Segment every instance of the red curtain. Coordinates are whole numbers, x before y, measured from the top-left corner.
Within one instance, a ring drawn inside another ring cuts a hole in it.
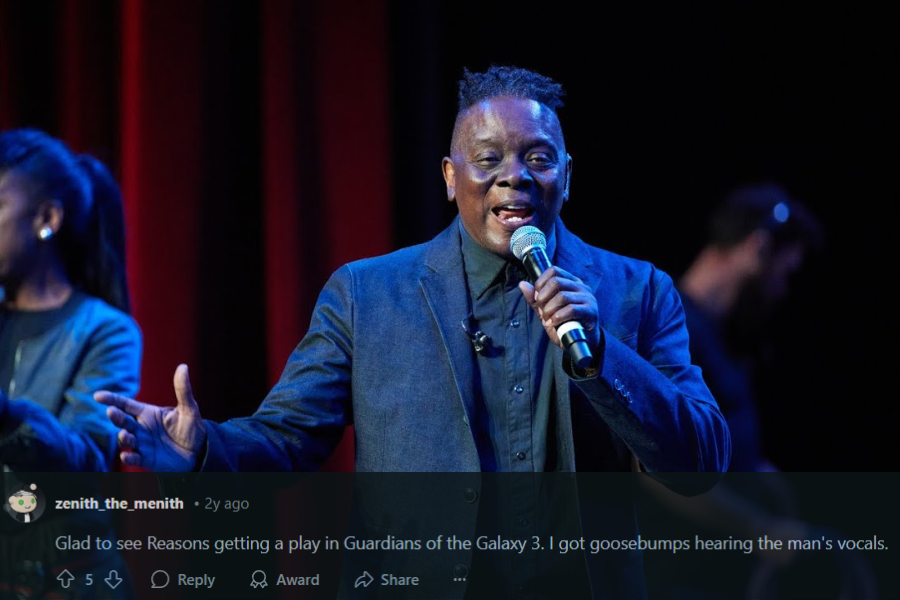
[[[190,365],[193,386],[204,415],[218,420],[251,413],[277,379],[288,356],[305,331],[319,290],[330,273],[345,261],[390,251],[392,238],[388,80],[387,18],[384,0],[352,2],[269,0],[257,3],[139,0],[66,0],[62,2],[0,2],[0,127],[37,126],[66,140],[75,151],[91,152],[108,163],[121,182],[125,202],[129,280],[135,316],[143,331],[145,346],[140,400],[163,405],[174,403],[172,376],[179,361]],[[325,470],[352,470],[352,429]]]

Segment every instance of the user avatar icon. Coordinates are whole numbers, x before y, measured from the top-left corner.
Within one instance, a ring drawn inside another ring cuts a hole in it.
[[[8,507],[11,517],[22,523],[29,523],[36,520],[43,512],[43,500],[36,484],[31,483],[12,493],[8,500]]]

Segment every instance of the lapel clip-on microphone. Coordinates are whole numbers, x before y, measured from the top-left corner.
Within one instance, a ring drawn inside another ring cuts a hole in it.
[[[472,315],[470,314],[460,322],[465,333],[472,343],[476,353],[483,354],[490,341],[490,337],[480,330],[473,331],[469,324]]]

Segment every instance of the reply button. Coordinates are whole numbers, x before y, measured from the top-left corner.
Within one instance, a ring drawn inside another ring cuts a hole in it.
[[[188,576],[184,574],[178,574],[178,586],[185,586],[197,588],[202,587],[212,588],[214,583],[215,577],[212,577],[205,574],[201,577],[197,576]]]

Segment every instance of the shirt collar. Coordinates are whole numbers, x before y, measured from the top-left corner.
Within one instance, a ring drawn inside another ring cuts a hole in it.
[[[507,265],[511,265],[518,269],[521,268],[519,261],[514,259],[509,261],[484,248],[475,241],[468,233],[460,220],[459,226],[461,241],[461,248],[464,260],[467,281],[470,291],[476,299],[480,298],[500,277]],[[547,238],[547,254],[552,263],[556,248],[555,229],[555,224]]]

